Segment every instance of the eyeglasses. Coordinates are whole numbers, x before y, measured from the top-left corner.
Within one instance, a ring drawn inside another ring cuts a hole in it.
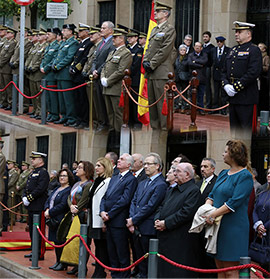
[[[152,165],[158,164],[156,163],[145,162],[144,164],[143,162],[143,166]]]
[[[68,175],[59,175],[59,177],[68,177]]]
[[[222,42],[224,41],[218,40],[217,39],[217,43]]]

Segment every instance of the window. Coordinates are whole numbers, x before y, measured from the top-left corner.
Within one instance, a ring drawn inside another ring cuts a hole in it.
[[[39,136],[41,137],[37,137],[37,152],[41,152],[46,154],[48,155],[49,148],[49,136]],[[48,162],[48,156],[47,157],[44,161],[45,161],[45,164],[44,165],[47,170]]]
[[[99,22],[100,26],[104,21],[113,21],[111,22],[115,23],[115,1],[107,1],[103,2],[99,2],[99,12],[100,10],[99,17]]]
[[[151,5],[152,1],[150,0],[134,0],[134,29],[138,30],[138,31],[147,33],[148,29],[149,22],[151,14]]]
[[[62,134],[62,153],[61,164],[66,163],[68,163],[69,167],[71,167],[72,163],[75,159],[76,151],[76,133],[69,133],[65,134]]]
[[[198,41],[199,33],[199,13],[200,1],[198,0],[176,0],[176,5],[175,10],[176,8],[175,17],[175,27],[177,34],[176,43],[176,47],[178,47],[183,41],[185,35],[190,33],[193,37],[193,42],[194,42]]]
[[[18,165],[21,165],[21,162],[24,161],[28,161],[30,160],[26,160],[26,140],[25,138],[23,139],[16,139],[16,147],[17,145],[16,152],[16,162],[20,164]]]

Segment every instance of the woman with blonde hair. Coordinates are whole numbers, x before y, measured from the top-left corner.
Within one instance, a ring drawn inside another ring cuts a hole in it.
[[[96,178],[89,192],[88,207],[88,220],[89,228],[88,237],[94,239],[95,249],[95,254],[98,259],[105,264],[109,266],[109,259],[107,251],[107,245],[105,227],[104,223],[102,219],[99,214],[100,210],[100,202],[106,191],[111,178],[113,173],[113,167],[111,161],[104,157],[97,159],[95,167],[96,174]],[[106,273],[102,267],[96,262],[95,271],[91,278],[106,278]]]

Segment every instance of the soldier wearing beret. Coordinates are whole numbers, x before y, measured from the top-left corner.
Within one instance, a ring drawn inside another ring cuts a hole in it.
[[[1,75],[0,81],[2,82],[1,86],[6,86],[10,81],[11,83],[12,79],[11,69],[9,65],[10,58],[11,58],[14,52],[16,44],[17,43],[15,39],[17,31],[17,30],[14,29],[8,26],[7,30],[6,39],[1,49],[0,50],[0,77]],[[0,98],[0,103],[2,108],[5,108],[5,110],[11,110],[12,106],[12,86],[9,86],[5,91],[1,93]]]
[[[47,154],[32,151],[32,153],[30,157],[32,166],[34,169],[28,177],[25,189],[23,195],[22,200],[28,211],[28,218],[29,232],[32,241],[33,214],[39,214],[40,218],[39,222],[41,230],[44,230],[45,233],[45,223],[44,212],[43,213],[45,203],[47,199],[47,190],[49,182],[49,175],[47,171],[44,167],[44,161],[47,156]],[[40,260],[44,259],[45,247],[41,245],[41,238],[39,238],[40,243],[39,248],[39,258]],[[24,256],[30,258],[32,257],[31,253]]]
[[[47,42],[50,44],[46,47],[42,61],[40,65],[40,71],[45,75],[44,79],[46,80],[46,85],[49,86],[53,86],[57,87],[57,81],[55,75],[52,70],[51,68],[52,64],[58,53],[58,50],[60,46],[59,42],[57,40],[57,35],[61,32],[59,28],[48,28],[47,31]],[[47,122],[51,122],[58,121],[59,119],[59,110],[58,97],[57,92],[47,91],[46,94],[46,106],[48,113],[48,115],[46,120]]]
[[[78,34],[80,39],[80,43],[76,52],[74,56],[74,59],[70,67],[69,71],[71,75],[76,86],[81,84],[85,82],[85,81],[81,73],[85,64],[87,60],[87,56],[93,44],[90,40],[89,36],[90,26],[85,24],[79,23],[79,32]],[[74,91],[75,97],[75,106],[77,118],[77,122],[70,126],[80,129],[89,128],[89,104],[85,86],[75,89]]]
[[[176,32],[173,26],[172,26],[167,22],[171,12],[171,7],[157,1],[154,15],[158,25],[154,27],[150,35],[148,48],[144,56],[143,62],[143,66],[145,70],[145,76],[148,80],[148,101],[150,105],[157,101],[164,92],[164,86],[168,79],[168,73],[173,71],[173,64],[176,58],[176,51],[174,47]],[[150,124],[153,129],[160,129],[165,130],[167,129],[166,118],[162,113],[162,102],[158,102],[157,104],[149,108],[150,116]]]
[[[260,50],[257,46],[252,43],[252,32],[255,25],[250,23],[235,21],[233,30],[235,30],[235,38],[238,45],[234,46],[226,57],[224,71],[222,75],[222,84],[229,98],[230,125],[231,129],[237,129],[251,131],[252,126],[253,112],[254,104],[258,104],[259,96],[257,81],[262,69],[262,58]]]
[[[21,167],[22,171],[22,172],[19,176],[19,178],[16,184],[16,193],[15,197],[16,203],[17,205],[22,199],[23,192],[27,182],[28,177],[30,173],[29,164],[28,162],[22,161]],[[26,214],[27,212],[25,207],[22,203],[19,209],[21,214]],[[22,223],[26,223],[26,216],[21,216],[20,222]]]
[[[132,61],[132,56],[130,51],[126,48],[125,43],[125,36],[127,33],[124,29],[115,28],[113,36],[113,44],[116,49],[109,53],[104,66],[101,73],[101,83],[103,87],[103,94],[105,97],[105,102],[109,120],[110,126],[110,130],[116,132],[116,138],[119,134],[119,140],[120,138],[120,132],[123,121],[123,109],[119,107],[119,104],[121,92],[122,79],[124,76],[124,71],[130,68]]]
[[[0,137],[0,200],[2,203],[4,198],[5,192],[5,188],[4,175],[6,167],[6,160],[5,156],[2,151],[2,150],[4,146],[4,142]],[[3,224],[3,209],[1,205],[0,206],[0,236],[2,236]]]
[[[69,72],[69,69],[79,45],[78,41],[74,37],[74,31],[76,27],[74,24],[64,24],[62,30],[63,38],[64,40],[61,44],[59,48],[58,53],[52,65],[52,70],[56,75],[57,81],[57,85],[58,89],[66,89],[74,87],[73,79]],[[62,92],[58,92],[58,97],[60,113],[62,117],[60,120],[53,122],[56,124],[64,124],[64,126],[67,126],[75,124],[77,120],[75,108],[75,100],[74,91],[72,90],[70,91]]]

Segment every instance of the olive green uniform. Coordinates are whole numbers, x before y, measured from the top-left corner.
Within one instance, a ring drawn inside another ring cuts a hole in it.
[[[5,194],[5,190],[4,175],[6,167],[6,159],[3,153],[1,151],[0,154],[0,201],[3,202],[3,199]],[[3,218],[3,209],[1,205],[0,206],[0,235],[3,229],[3,222],[2,224]]]
[[[105,96],[105,102],[109,120],[110,125],[110,129],[117,131],[115,132],[120,132],[123,121],[123,108],[119,108],[119,104],[121,93],[122,79],[124,76],[124,70],[129,69],[132,63],[132,56],[130,51],[125,46],[121,46],[121,47],[109,53],[104,66],[101,72],[101,78],[107,78],[107,82],[108,86],[103,88],[103,93]]]
[[[15,45],[14,53],[11,58],[9,64],[12,70],[12,74],[16,74],[19,75],[19,70],[20,50],[20,42],[17,42],[16,47]],[[26,61],[28,54],[33,44],[28,38],[25,38],[24,41],[24,61]],[[25,98],[23,100],[23,107],[24,112],[27,112],[29,107],[29,103],[30,103],[29,99]],[[30,83],[26,81],[24,81],[24,92],[23,92],[25,95],[29,95],[30,94],[29,90],[30,90],[28,86],[26,86]],[[25,75],[24,79],[28,78]]]
[[[16,184],[18,180],[19,176],[19,175],[15,168],[11,169],[9,171],[8,190],[8,207],[11,207],[12,206],[11,199],[11,193],[13,190],[14,194],[14,198],[15,196]]]
[[[6,39],[1,49],[0,54],[0,76],[1,76],[0,80],[2,84],[1,85],[2,88],[6,86],[11,80],[12,82],[12,76],[11,69],[9,65],[9,62],[14,52],[16,44],[17,43],[15,39],[9,39],[11,40]],[[12,105],[12,86],[9,86],[5,91],[1,93],[0,97],[0,101],[1,105],[6,107],[7,106],[11,107]]]

